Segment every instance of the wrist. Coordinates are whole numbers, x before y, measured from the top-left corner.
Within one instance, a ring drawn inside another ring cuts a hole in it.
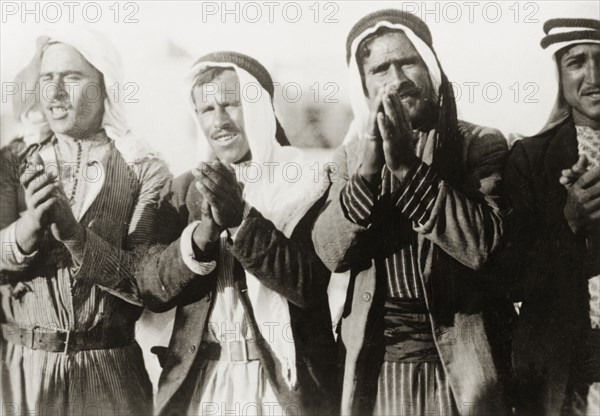
[[[367,181],[370,186],[376,186],[380,183],[381,179],[381,169],[378,171],[371,169],[366,169],[361,163],[361,165],[358,170],[359,175],[366,181]]]
[[[204,230],[201,222],[195,229],[193,233],[193,241],[195,245],[199,250],[203,252],[207,252],[214,244],[218,240],[220,233],[216,230]]]
[[[30,254],[34,252],[43,235],[44,230],[39,223],[28,217],[28,215],[25,215],[18,219],[15,225],[15,242],[23,254]]]
[[[391,171],[397,179],[401,182],[407,177],[408,173],[416,167],[419,161],[419,160],[415,155],[401,165]]]
[[[84,227],[80,224],[76,223],[62,239],[60,240],[67,248],[72,254],[81,255],[83,251],[86,241],[86,232]]]

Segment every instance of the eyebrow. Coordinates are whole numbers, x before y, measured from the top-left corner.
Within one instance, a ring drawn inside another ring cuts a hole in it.
[[[385,59],[385,60],[374,65],[370,70],[372,72],[380,69],[395,62],[401,64],[399,65],[404,65],[414,63],[419,63],[419,57],[415,55],[409,55],[398,58],[390,59]]]
[[[76,75],[83,76],[83,73],[79,71],[75,70],[66,70],[68,71],[60,72],[53,72],[49,71],[49,72],[40,73],[39,77],[42,78],[40,77],[48,76],[54,74],[58,74],[64,77],[64,76],[71,75]]]

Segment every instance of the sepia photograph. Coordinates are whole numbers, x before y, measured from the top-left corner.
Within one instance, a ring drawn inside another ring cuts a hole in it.
[[[379,416],[600,416],[600,1],[194,1],[190,0],[0,1],[0,416]]]

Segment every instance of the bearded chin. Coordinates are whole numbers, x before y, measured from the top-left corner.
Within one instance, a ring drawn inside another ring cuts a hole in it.
[[[414,109],[414,116],[411,117],[412,128],[416,130],[424,131],[428,131],[434,127],[438,117],[438,109],[436,104],[431,100],[424,99],[426,100],[420,100]]]

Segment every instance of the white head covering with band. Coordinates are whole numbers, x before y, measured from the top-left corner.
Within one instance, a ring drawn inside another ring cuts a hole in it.
[[[554,63],[556,78],[559,84],[557,96],[554,106],[548,119],[542,128],[537,134],[538,135],[550,130],[561,123],[570,116],[571,110],[562,93],[560,74],[560,62],[557,61],[556,53],[560,50],[579,44],[587,43],[600,44],[600,39],[598,33],[600,25],[600,21],[588,19],[552,19],[543,26],[547,36],[542,41],[542,47],[550,53]],[[587,26],[577,26],[577,22],[587,22]],[[562,22],[565,26],[560,26]],[[594,32],[594,23],[596,27]]]
[[[270,95],[249,72],[233,63],[202,61],[194,65],[186,78],[186,96],[193,116],[198,128],[199,161],[210,161],[216,159],[197,118],[192,93],[198,74],[208,67],[226,67],[234,69],[239,79],[245,133],[252,156],[252,161],[240,169],[236,167],[236,174],[243,174],[244,169],[258,169],[259,175],[256,181],[245,181],[243,193],[244,200],[269,220],[287,237],[291,236],[296,226],[318,199],[324,195],[329,185],[329,177],[323,169],[315,169],[314,161],[309,161],[299,149],[288,146],[281,146],[276,139],[276,121]],[[288,302],[285,297],[263,285],[256,277],[245,271],[249,297],[258,326],[262,328],[267,327],[266,323],[278,322],[287,333],[282,330],[273,331],[272,338],[267,340],[282,365],[283,376],[291,388],[297,384],[295,344],[291,332],[291,322]],[[256,90],[260,89],[257,99],[247,100],[244,96],[245,92]]]
[[[403,31],[413,45],[427,66],[431,82],[434,88],[436,101],[439,96],[439,89],[442,83],[441,70],[434,54],[427,44],[408,27],[398,23],[392,23],[385,21],[380,21],[375,25],[366,30],[354,39],[351,46],[351,52],[349,64],[349,77],[350,99],[354,115],[354,118],[344,139],[344,145],[358,137],[365,131],[370,111],[368,103],[368,99],[365,95],[361,75],[356,58],[356,52],[361,42],[368,36],[375,32],[382,27],[386,27],[391,29]]]
[[[93,66],[103,75],[105,86],[122,86],[121,67],[121,59],[113,44],[100,34],[90,29],[78,27],[64,28],[48,31],[37,39],[35,54],[31,61],[16,77],[18,88],[23,89],[15,96],[14,111],[16,118],[20,123],[26,144],[30,145],[46,138],[51,131],[40,104],[39,75],[42,56],[47,46],[53,43],[63,43],[73,47]],[[146,142],[138,138],[134,137],[126,121],[123,103],[115,99],[115,94],[106,93],[104,103],[104,114],[101,126],[105,130],[108,137],[113,140],[117,149],[128,163],[132,163],[152,155],[152,150]],[[37,91],[36,94],[26,93],[29,91]]]

